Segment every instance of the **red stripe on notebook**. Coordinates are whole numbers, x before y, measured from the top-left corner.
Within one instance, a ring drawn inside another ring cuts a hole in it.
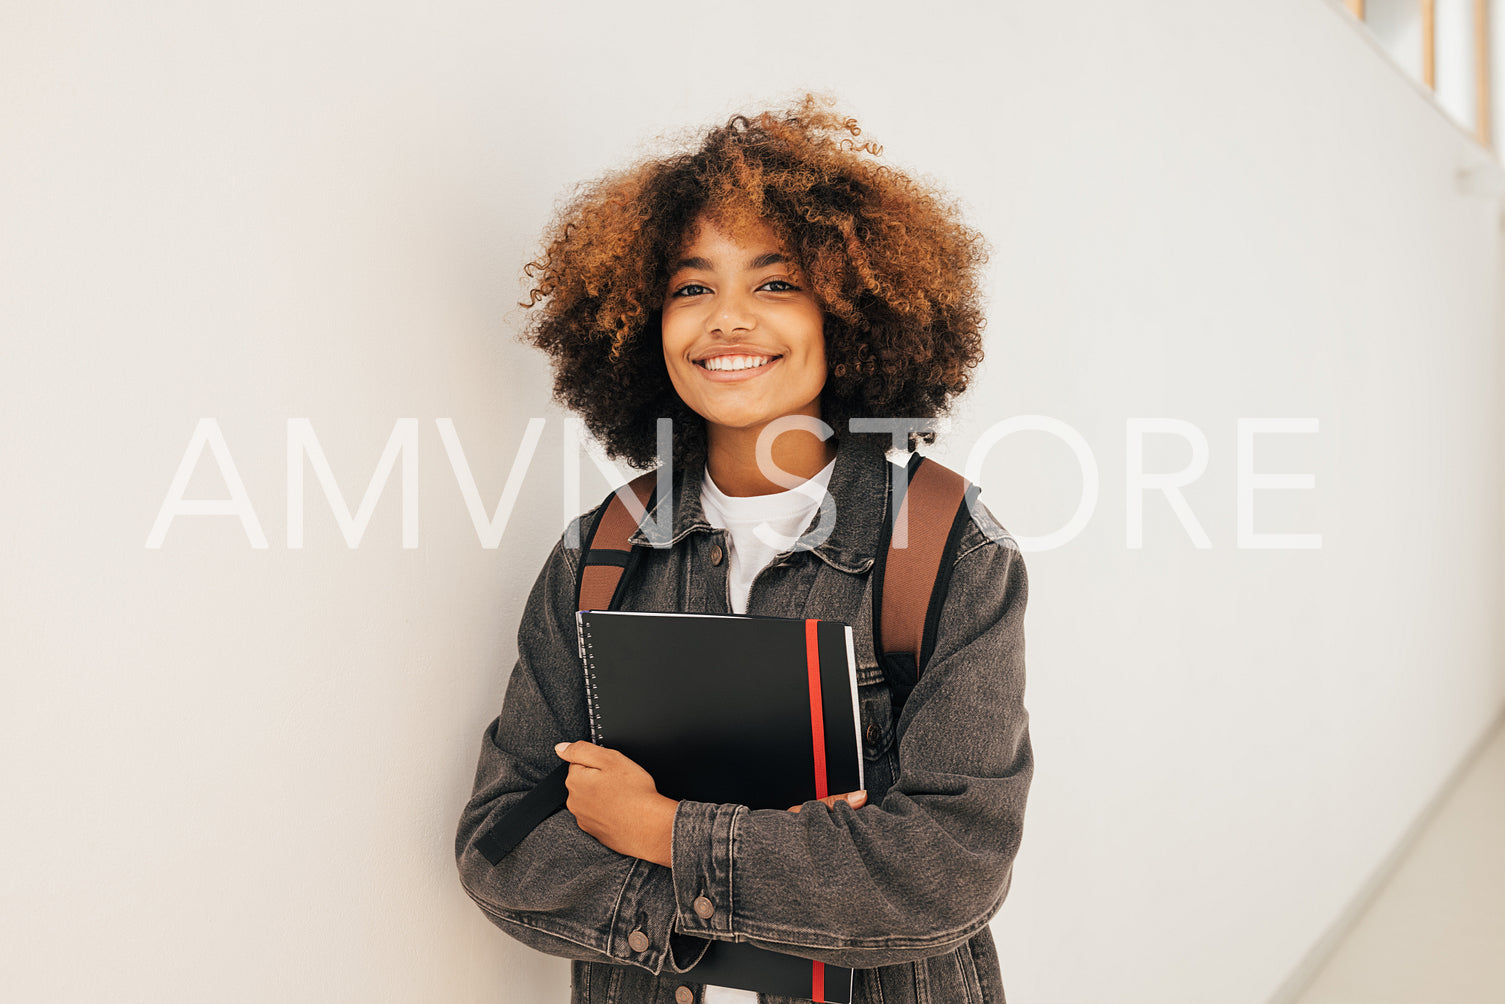
[[[805,623],[808,679],[816,797],[823,798],[828,795],[823,715],[823,707],[820,682],[820,667],[817,634],[818,620],[807,619]]]
[[[817,620],[806,619],[806,641],[807,669],[816,797],[824,799],[828,794],[824,731],[823,704],[821,690]],[[812,1002],[824,1002],[824,963],[812,960]]]

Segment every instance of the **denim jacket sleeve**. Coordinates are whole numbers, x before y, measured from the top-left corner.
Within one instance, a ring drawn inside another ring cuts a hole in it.
[[[1012,539],[988,540],[974,525],[956,562],[933,655],[897,722],[899,774],[881,801],[854,810],[843,803],[828,811],[814,803],[799,813],[682,801],[675,819],[672,878],[676,889],[675,927],[680,932],[710,939],[740,941],[842,966],[865,968],[908,962],[953,950],[985,926],[1005,897],[1019,840],[1033,763],[1023,699],[1024,675],[1023,619],[1028,589],[1024,562]]]
[[[473,794],[462,814],[456,840],[456,854],[462,885],[491,921],[530,947],[565,958],[640,966],[656,974],[667,968],[679,973],[700,959],[707,942],[674,934],[675,896],[669,869],[613,852],[582,831],[568,811],[555,812],[494,867],[474,846],[488,826],[561,762],[552,751],[556,743],[590,736],[575,636],[575,580],[578,551],[558,542],[529,595],[519,632],[518,653],[500,716],[489,725],[483,737]]]

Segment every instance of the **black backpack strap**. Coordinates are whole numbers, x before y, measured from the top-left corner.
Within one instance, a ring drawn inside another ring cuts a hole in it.
[[[896,498],[891,498],[873,571],[873,608],[874,652],[888,682],[896,709],[903,706],[931,654],[960,539],[970,517],[970,507],[979,490],[950,469],[914,453],[908,463],[905,482]],[[902,519],[907,529],[906,547],[894,547],[893,528]]]
[[[576,610],[615,609],[620,601],[623,584],[630,579],[630,571],[638,553],[632,546],[630,539],[639,526],[639,518],[632,516],[618,489],[609,495],[585,541],[586,551],[582,560],[576,583]],[[656,471],[650,471],[629,482],[627,486],[640,503],[645,514],[651,511],[655,502]]]
[[[497,865],[507,854],[542,822],[565,806],[568,796],[566,784],[569,763],[561,763],[528,792],[475,841],[475,847],[493,866]]]

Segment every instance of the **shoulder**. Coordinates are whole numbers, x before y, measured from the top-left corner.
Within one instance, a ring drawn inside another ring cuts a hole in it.
[[[965,504],[966,512],[954,551],[955,561],[959,563],[970,556],[977,555],[1005,562],[1017,559],[1021,554],[1018,542],[981,501],[974,489],[969,502]],[[947,473],[948,490],[960,490],[955,481],[965,484],[959,473],[934,461],[927,461],[926,466],[933,464]]]
[[[1022,559],[1022,552],[1016,539],[1002,525],[980,500],[974,499],[970,506],[967,521],[962,531],[956,553],[956,562],[960,562],[969,556],[982,554],[995,560],[1010,562]]]

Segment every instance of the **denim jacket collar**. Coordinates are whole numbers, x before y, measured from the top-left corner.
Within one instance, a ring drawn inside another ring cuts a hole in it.
[[[890,483],[890,464],[885,461],[883,449],[859,437],[844,437],[837,441],[837,453],[824,506],[835,504],[835,524],[828,536],[817,544],[822,515],[819,511],[794,550],[809,550],[833,567],[852,574],[864,573],[872,565],[880,537]],[[669,499],[658,498],[644,523],[657,524],[666,514],[672,523],[668,540],[656,543],[640,526],[629,539],[636,546],[673,547],[690,534],[714,529],[706,519],[700,499],[705,465],[703,460],[673,472],[672,512],[662,512]]]

